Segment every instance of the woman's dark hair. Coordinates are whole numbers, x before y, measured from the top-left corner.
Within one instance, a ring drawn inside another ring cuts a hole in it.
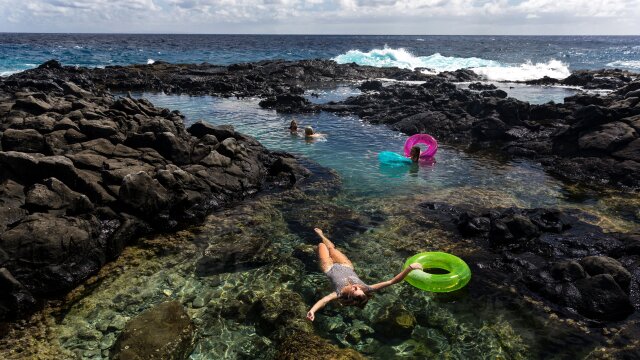
[[[364,296],[358,297],[352,296],[350,293],[341,295],[338,298],[338,302],[343,306],[355,306],[360,308],[364,308],[370,299],[373,298],[373,294],[365,288],[361,286],[357,286],[364,292]]]
[[[410,151],[410,157],[413,162],[418,162],[420,157],[421,150],[420,147],[416,146],[413,146]]]
[[[294,120],[291,120],[289,128],[291,130],[297,130],[298,126],[297,122],[294,118]]]

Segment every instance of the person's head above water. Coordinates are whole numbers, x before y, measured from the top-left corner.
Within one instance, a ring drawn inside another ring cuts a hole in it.
[[[410,157],[413,162],[418,162],[420,157],[421,150],[419,146],[413,146],[410,151]]]
[[[291,120],[289,128],[290,131],[297,131],[298,129],[298,124],[296,120],[294,119],[295,120]]]
[[[314,131],[312,127],[310,126],[306,126],[304,132],[305,130],[305,136],[309,137],[314,135]]]
[[[366,289],[364,286],[357,284],[349,284],[343,288],[340,295],[338,299],[339,303],[345,306],[356,306],[360,308],[364,308],[364,307],[372,296]]]

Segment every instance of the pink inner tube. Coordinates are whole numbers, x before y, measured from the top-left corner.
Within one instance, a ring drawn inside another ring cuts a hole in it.
[[[437,151],[438,145],[436,139],[430,135],[426,134],[415,134],[408,138],[404,146],[404,153],[406,157],[410,157],[410,151],[412,147],[418,144],[423,144],[427,145],[427,149],[421,152],[420,159],[429,159],[433,158]]]

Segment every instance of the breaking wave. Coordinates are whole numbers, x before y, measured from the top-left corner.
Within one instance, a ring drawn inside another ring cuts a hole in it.
[[[473,57],[466,58],[442,56],[439,52],[429,56],[415,56],[402,47],[397,49],[386,47],[382,49],[376,49],[366,52],[358,50],[351,50],[332,59],[339,63],[356,63],[360,65],[365,65],[379,67],[395,67],[407,69],[425,68],[424,73],[437,73],[445,71],[454,71],[460,69],[469,69],[493,81],[523,81],[537,79],[546,76],[561,79],[568,77],[570,73],[568,65],[557,60],[551,60],[545,63],[503,64],[497,61]]]

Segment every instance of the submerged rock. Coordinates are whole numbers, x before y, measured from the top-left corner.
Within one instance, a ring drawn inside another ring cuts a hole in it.
[[[274,260],[274,254],[271,242],[260,237],[254,236],[249,237],[237,236],[235,235],[222,237],[220,240],[208,246],[204,252],[203,257],[198,261],[195,272],[199,276],[207,276],[227,272],[233,272],[248,269],[264,265]]]
[[[110,352],[110,358],[116,360],[128,360],[159,359],[180,360],[188,358],[193,348],[194,342],[195,328],[189,316],[179,302],[173,301],[159,304],[130,320],[126,325]]]
[[[277,358],[289,360],[314,360],[318,359],[329,360],[358,360],[366,358],[352,349],[341,349],[316,335],[308,333],[302,333],[300,334],[293,334],[284,339],[278,348]]]
[[[14,292],[0,298],[0,321],[9,315],[19,317],[34,306],[33,296],[43,299],[63,294],[97,271],[136,237],[154,232],[172,230],[200,221],[209,213],[266,188],[288,188],[308,176],[309,172],[289,154],[269,152],[254,139],[236,132],[231,126],[214,126],[197,122],[187,130],[180,112],[156,108],[144,99],[118,98],[98,89],[87,74],[50,62],[0,83],[0,190],[0,243],[1,265],[20,285],[8,289]]]
[[[372,327],[377,331],[377,333],[391,339],[407,337],[413,330],[417,323],[413,314],[405,309],[392,305],[381,310],[379,314],[376,316],[376,320]]]

